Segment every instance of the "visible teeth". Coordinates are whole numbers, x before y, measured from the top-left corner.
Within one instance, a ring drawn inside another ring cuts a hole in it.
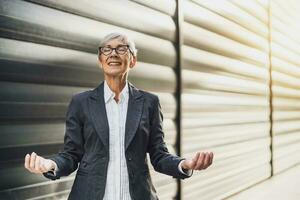
[[[110,62],[109,65],[120,65],[122,63],[118,62]]]

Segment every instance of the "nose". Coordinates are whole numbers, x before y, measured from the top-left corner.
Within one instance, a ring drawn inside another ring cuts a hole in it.
[[[111,55],[118,55],[116,51],[116,49],[112,49]]]
[[[113,58],[116,59],[120,59],[120,57],[117,53],[115,49],[113,49],[111,53],[107,59],[108,59],[108,60]]]

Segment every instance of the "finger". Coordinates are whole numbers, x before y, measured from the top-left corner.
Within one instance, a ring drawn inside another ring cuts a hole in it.
[[[200,170],[204,169],[205,165],[205,161],[207,156],[207,153],[205,152],[203,152],[202,164],[200,168]]]
[[[34,168],[37,173],[41,173],[40,170],[40,156],[36,156],[35,164],[35,168]]]
[[[194,158],[193,157],[193,161],[197,162],[198,159],[200,155],[200,152],[197,152]]]
[[[214,155],[212,151],[210,154],[210,166],[212,164]]]
[[[197,170],[201,170],[203,165],[203,161],[205,157],[205,154],[203,153],[201,153],[197,161],[197,163],[195,169]]]
[[[29,162],[28,161],[30,158],[29,154],[26,154],[25,156],[24,163],[24,167],[27,169],[29,165]]]
[[[32,152],[30,162],[30,169],[31,169],[33,173],[37,173],[36,168],[35,170],[35,165],[37,157],[37,154],[34,152]]]
[[[189,169],[195,169],[196,163],[197,165],[197,160],[199,159],[200,153],[201,152],[197,152],[193,159],[192,160],[189,164],[190,164],[189,167]]]
[[[24,164],[25,168],[31,172],[32,172],[30,168],[30,154],[26,154],[25,159],[25,163]]]
[[[35,161],[36,157],[36,155],[33,151],[30,157],[30,169],[33,170],[34,170]]]
[[[210,159],[210,155],[207,151],[205,154],[204,164],[203,165],[203,169],[206,169],[209,165]]]
[[[37,171],[38,171],[39,163],[39,156],[36,156],[34,167],[34,170]]]

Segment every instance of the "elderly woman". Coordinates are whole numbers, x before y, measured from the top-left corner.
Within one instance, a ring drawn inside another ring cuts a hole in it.
[[[164,133],[162,127],[163,118],[158,97],[148,92],[140,90],[127,81],[128,73],[135,66],[137,59],[137,52],[134,42],[123,34],[113,33],[106,36],[100,44],[98,56],[100,66],[103,71],[105,80],[95,89],[77,94],[73,96],[68,109],[66,119],[66,130],[64,140],[64,150],[50,159],[46,159],[33,152],[25,156],[25,168],[31,172],[41,174],[53,180],[58,179],[62,176],[67,176],[78,168],[75,180],[73,184],[69,199],[88,200],[100,199],[111,200],[146,200],[158,199],[150,177],[146,153],[150,154],[151,163],[156,171],[181,179],[190,177],[194,170],[206,169],[213,161],[213,153],[203,153],[197,152],[193,159],[185,159],[169,153],[164,140]]]

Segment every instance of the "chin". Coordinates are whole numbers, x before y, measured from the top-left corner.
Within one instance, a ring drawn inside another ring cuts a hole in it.
[[[105,74],[109,76],[121,76],[123,73],[119,71],[106,71]]]

